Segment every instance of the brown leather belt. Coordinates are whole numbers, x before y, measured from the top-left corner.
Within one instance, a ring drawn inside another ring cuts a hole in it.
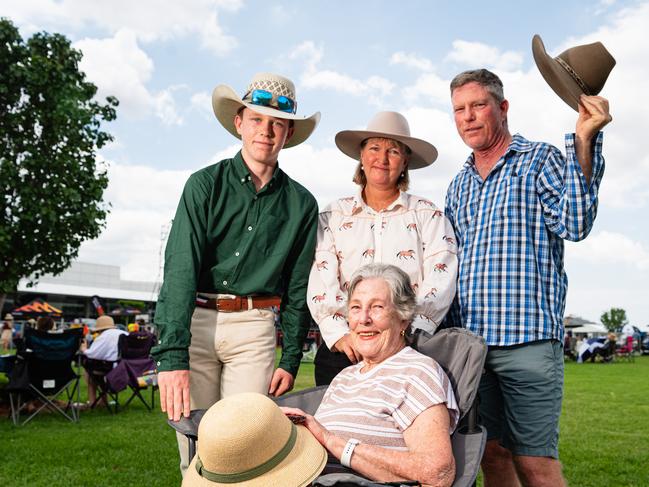
[[[250,309],[267,308],[275,306],[280,306],[281,302],[281,297],[277,296],[250,296],[252,306],[249,307],[249,296],[236,296],[232,298],[209,298],[198,295],[196,299],[196,306],[204,308],[212,309],[223,312],[232,312],[245,311]]]

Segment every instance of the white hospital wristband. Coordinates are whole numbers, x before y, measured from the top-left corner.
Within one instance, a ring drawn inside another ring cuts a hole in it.
[[[355,439],[351,437],[346,444],[343,450],[340,460],[341,465],[347,468],[351,468],[351,459],[356,445],[360,444],[360,440]]]

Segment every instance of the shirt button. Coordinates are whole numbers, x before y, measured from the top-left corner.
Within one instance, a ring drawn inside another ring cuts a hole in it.
[[[227,280],[224,280],[223,283],[223,285],[227,285],[228,284]]]
[[[251,176],[249,176],[247,178],[249,182],[251,180]]]
[[[247,180],[244,178],[242,178],[241,181],[243,183]]]
[[[248,226],[248,231],[252,231],[253,227],[252,226]]]
[[[160,366],[161,364],[161,362],[157,362],[157,366]]]
[[[241,254],[239,252],[235,252],[235,256],[239,257],[238,256]]]

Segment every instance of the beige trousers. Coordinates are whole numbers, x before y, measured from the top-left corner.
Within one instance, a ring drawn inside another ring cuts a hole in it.
[[[189,350],[190,370],[190,393],[191,409],[206,409],[222,398],[242,392],[256,392],[267,394],[274,369],[275,357],[275,314],[269,309],[256,309],[230,313],[196,307],[192,317],[191,328],[192,339]],[[183,435],[177,434],[180,457],[180,468],[183,476],[189,464],[187,438]]]

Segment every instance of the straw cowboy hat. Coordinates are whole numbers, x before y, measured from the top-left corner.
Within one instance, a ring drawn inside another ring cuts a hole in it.
[[[550,57],[546,52],[544,45],[539,35],[534,35],[532,42],[532,47],[535,63],[546,81],[555,92],[570,106],[577,111],[580,94],[591,95],[597,95],[602,89],[616,62],[601,42],[577,46],[568,49],[555,58]]]
[[[365,139],[376,137],[393,139],[401,142],[410,148],[411,152],[408,164],[408,169],[419,169],[432,164],[436,159],[438,154],[435,147],[422,139],[411,137],[409,125],[405,117],[399,113],[391,111],[384,111],[376,114],[369,122],[366,130],[346,130],[336,133],[335,143],[342,152],[355,160],[359,160],[361,144]]]
[[[223,399],[212,406],[205,414],[200,423],[198,433],[197,454],[191,462],[182,482],[182,487],[208,486],[283,487],[301,487],[309,485],[321,472],[327,461],[327,452],[304,426],[294,425],[271,399],[259,393],[241,393]]]
[[[9,313],[7,313],[4,318],[4,320],[8,321],[12,321],[14,320],[13,316]]]
[[[95,324],[94,331],[96,332],[105,330],[115,328],[115,324],[112,317],[106,315],[102,315],[97,319]]]
[[[256,73],[242,97],[238,96],[233,89],[226,85],[218,85],[214,90],[212,96],[212,104],[215,115],[224,128],[240,140],[241,136],[237,133],[234,123],[235,116],[243,106],[261,114],[294,121],[294,132],[292,136],[286,143],[284,148],[293,147],[305,141],[315,129],[320,119],[320,111],[308,117],[299,116],[295,114],[297,104],[294,85],[292,81],[282,76],[270,73]]]

